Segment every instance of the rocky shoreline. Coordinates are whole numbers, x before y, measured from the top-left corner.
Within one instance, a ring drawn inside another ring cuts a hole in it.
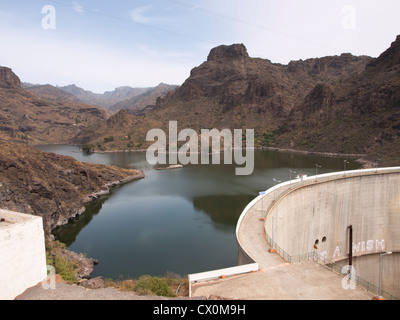
[[[144,172],[137,170],[132,174],[118,176],[118,179],[108,179],[95,187],[92,192],[88,193],[82,197],[81,206],[74,210],[70,210],[68,214],[57,220],[56,222],[52,224],[50,231],[57,227],[67,224],[69,221],[77,216],[84,214],[85,210],[86,210],[84,205],[101,197],[109,194],[111,189],[138,179],[141,179],[145,177]],[[77,266],[77,275],[79,279],[90,279],[95,265],[99,262],[94,258],[86,257],[82,254],[73,252],[66,249],[61,251],[62,256],[69,261],[73,261]],[[301,151],[290,149],[284,149],[273,147],[259,147],[254,150],[264,150],[268,151],[292,153],[302,154],[317,155],[333,157],[345,157],[355,159],[359,162],[365,161],[361,158],[365,155],[357,154],[344,154],[320,152]],[[146,150],[115,150],[101,153],[118,152],[127,152],[131,151],[136,152],[143,152]],[[164,170],[181,168],[183,167],[180,165],[163,168],[158,168],[155,170]],[[102,166],[102,170],[106,167],[110,170],[115,170],[115,167],[109,166]],[[365,162],[363,164],[371,167],[376,164]],[[50,239],[54,240],[52,235]],[[57,156],[58,159],[61,156]],[[125,172],[126,174],[131,172]]]
[[[342,153],[324,152],[310,151],[293,149],[274,147],[255,147],[254,150],[260,150],[278,152],[299,154],[320,156],[327,157],[333,157],[348,158],[353,159],[357,162],[361,164],[364,169],[377,167],[379,164],[375,161],[370,160],[366,159],[367,154],[356,154]],[[123,152],[127,153],[128,152],[147,152],[147,149],[139,149],[135,150],[118,150],[98,151],[94,151],[94,153],[98,153],[102,154]],[[162,168],[156,170],[164,170]]]
[[[378,162],[366,159],[367,154],[347,154],[327,152],[319,152],[299,150],[273,147],[263,147],[259,150],[264,150],[277,152],[290,153],[310,155],[329,157],[333,157],[348,158],[353,159],[357,162],[361,164],[364,169],[376,168],[379,164]]]
[[[82,163],[70,157],[41,151],[29,145],[5,142],[0,140],[0,206],[4,209],[42,217],[47,246],[53,248],[52,244],[53,240],[51,232],[54,228],[66,224],[71,219],[85,212],[85,204],[96,199],[101,196],[109,193],[111,188],[145,177],[144,173],[140,170],[126,169],[114,166]],[[70,253],[66,250],[55,250],[69,261],[75,261],[79,268],[79,276],[88,277],[96,261],[74,253]]]
[[[76,270],[78,279],[91,279],[91,274],[93,273],[94,267],[100,262],[96,259],[91,257],[87,257],[81,253],[77,253],[66,249],[61,251],[61,255],[67,260],[71,262],[77,266]],[[138,175],[132,175],[120,180],[105,184],[100,191],[93,192],[93,193],[88,195],[84,198],[83,203],[86,204],[96,200],[101,197],[109,194],[111,189],[138,179],[146,178],[142,171],[142,173]],[[70,220],[85,213],[86,209],[84,205],[83,207],[74,214],[68,217],[68,219],[63,220],[61,224],[55,226],[52,230],[57,227],[67,224]],[[51,234],[51,239],[53,242],[54,238]]]

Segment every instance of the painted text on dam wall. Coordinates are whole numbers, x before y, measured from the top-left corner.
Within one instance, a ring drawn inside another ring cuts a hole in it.
[[[377,239],[378,240],[368,240],[366,241],[356,242],[352,245],[353,255],[359,255],[372,253],[383,252],[385,249],[385,241],[386,240],[382,239],[381,240]],[[333,259],[337,259],[342,257],[346,257],[348,253],[346,249],[340,248],[340,246],[336,246],[332,256]],[[320,257],[327,258],[329,257],[328,251],[324,251],[320,253]]]

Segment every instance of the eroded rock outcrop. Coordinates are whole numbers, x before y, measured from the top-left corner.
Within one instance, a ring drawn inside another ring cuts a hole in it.
[[[0,66],[0,87],[5,88],[20,88],[21,86],[21,82],[18,76],[9,68]]]
[[[28,145],[11,143],[0,141],[0,208],[41,216],[43,220],[45,233],[48,237],[52,229],[56,227],[67,223],[69,219],[85,212],[84,204],[102,194],[108,193],[110,187],[144,177],[143,172],[138,170],[130,170],[112,166],[87,164],[79,162],[73,158],[40,151]]]

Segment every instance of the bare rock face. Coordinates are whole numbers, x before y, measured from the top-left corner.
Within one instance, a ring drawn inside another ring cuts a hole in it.
[[[230,59],[238,59],[249,58],[248,51],[247,53],[247,48],[242,44],[235,44],[228,46],[224,45],[216,47],[211,50],[209,55],[207,61],[212,61]]]
[[[223,128],[237,128],[242,127],[253,128],[258,135],[291,126],[287,122],[288,116],[297,105],[301,105],[311,92],[310,101],[313,96],[319,100],[311,103],[310,112],[321,107],[320,102],[329,104],[330,98],[329,88],[335,86],[351,76],[361,73],[372,58],[366,57],[357,57],[350,54],[343,54],[339,56],[310,59],[303,61],[293,61],[288,65],[276,64],[267,59],[255,58],[250,57],[246,48],[243,44],[217,46],[211,50],[206,61],[199,66],[191,70],[190,77],[174,92],[159,101],[160,110],[147,114],[164,121],[178,114],[183,127],[192,126],[203,128],[213,126]]]
[[[304,103],[301,110],[303,115],[303,120],[314,113],[319,110],[329,109],[332,104],[333,94],[332,88],[328,85],[324,84],[317,84],[313,90],[305,97]]]
[[[20,88],[21,86],[21,82],[18,76],[9,68],[0,66],[0,87],[5,88]]]
[[[399,72],[400,66],[400,35],[398,35],[396,39],[386,51],[382,53],[379,57],[367,65],[367,70],[382,71],[395,71]]]
[[[275,143],[281,147],[302,148],[309,151],[341,153],[366,154],[369,160],[380,162],[380,165],[391,166],[397,165],[400,157],[400,47],[400,35],[388,49],[376,59],[369,58],[369,61],[361,72],[345,76],[335,85],[327,83],[318,83],[302,101],[294,107],[287,121],[292,130],[286,134],[278,137]],[[357,70],[354,57],[347,55],[341,55],[341,60],[324,58],[319,60],[318,67],[311,70],[323,71],[325,65],[334,65],[343,70],[343,63],[350,62],[351,70]],[[309,60],[308,63],[316,66],[315,61]],[[296,67],[292,63],[292,68]]]
[[[121,124],[126,122],[127,114],[127,110],[123,109],[122,108],[119,112],[112,116],[107,120],[107,124],[110,126],[117,124]]]
[[[104,282],[103,277],[97,277],[95,278],[89,279],[85,279],[79,282],[78,285],[84,287],[88,289],[99,289],[104,288]]]

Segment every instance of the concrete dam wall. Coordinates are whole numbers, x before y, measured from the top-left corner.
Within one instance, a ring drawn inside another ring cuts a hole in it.
[[[377,285],[379,276],[379,252],[392,251],[392,255],[384,257],[382,284],[383,288],[396,296],[400,296],[400,271],[399,267],[400,243],[400,169],[395,170],[360,170],[346,173],[322,175],[317,177],[309,177],[306,183],[295,183],[288,190],[286,182],[285,194],[278,198],[270,206],[264,224],[266,236],[291,256],[304,255],[311,252],[315,252],[327,259],[347,265],[349,251],[354,256],[353,265],[356,269],[357,274],[368,281]]]

